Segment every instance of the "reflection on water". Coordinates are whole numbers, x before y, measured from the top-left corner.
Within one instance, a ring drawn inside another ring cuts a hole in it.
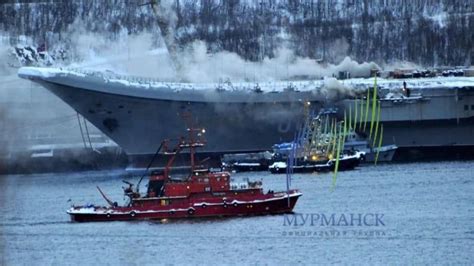
[[[114,201],[124,201],[121,187],[124,176],[122,172],[96,172],[65,174],[52,174],[0,177],[0,251],[3,264],[101,264],[214,263],[286,264],[302,262],[309,263],[421,263],[473,263],[474,217],[474,174],[472,162],[438,162],[432,163],[383,165],[375,167],[370,166],[339,174],[336,189],[331,193],[331,174],[300,174],[294,176],[292,184],[304,193],[295,209],[296,216],[285,216],[280,215],[240,218],[152,221],[95,223],[71,223],[65,211],[72,204],[96,203],[105,204],[95,187],[100,186]],[[286,188],[284,175],[272,175],[265,173],[234,174],[234,178],[263,179],[265,189],[282,190]],[[357,226],[357,218],[352,225],[341,222],[341,215],[346,219],[359,214],[364,215],[381,214],[384,225],[374,226],[369,222]],[[136,182],[140,177],[125,177],[130,181]]]

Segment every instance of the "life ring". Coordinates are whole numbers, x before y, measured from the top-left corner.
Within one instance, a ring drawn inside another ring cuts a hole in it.
[[[130,214],[131,217],[135,217],[136,213],[135,211],[131,211]]]
[[[189,208],[191,209],[187,209],[189,210],[187,211],[189,215],[193,215],[195,211],[193,210],[195,209]]]

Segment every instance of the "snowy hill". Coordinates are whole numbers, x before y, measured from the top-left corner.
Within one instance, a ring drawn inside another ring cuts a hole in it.
[[[244,58],[256,61],[275,56],[277,49],[283,46],[295,51],[297,55],[337,63],[348,55],[358,61],[374,61],[379,64],[395,61],[409,61],[426,66],[439,65],[471,65],[474,60],[474,7],[471,0],[395,0],[391,1],[333,0],[240,0],[227,1],[221,0],[176,0],[171,2],[176,19],[173,23],[175,37],[180,47],[197,40],[205,41],[209,50],[234,52]],[[29,36],[36,47],[46,43],[50,46],[60,43],[68,43],[72,34],[88,32],[96,33],[116,41],[123,35],[147,32],[152,33],[155,42],[159,42],[158,19],[150,6],[139,6],[147,0],[87,1],[83,0],[51,1],[17,1],[11,0],[0,3],[0,27],[10,38],[9,43],[15,46],[18,36]],[[160,1],[167,5],[171,1]]]

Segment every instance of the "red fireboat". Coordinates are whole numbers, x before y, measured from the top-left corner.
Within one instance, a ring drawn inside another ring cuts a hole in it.
[[[195,149],[205,145],[201,138],[204,130],[197,128],[188,128],[189,135],[188,139],[181,138],[172,152],[164,151],[171,156],[163,171],[156,174],[152,173],[149,178],[147,191],[145,195],[140,194],[139,189],[141,178],[134,191],[134,184],[124,181],[129,186],[124,189],[124,193],[128,198],[127,204],[121,206],[111,200],[97,187],[100,193],[110,206],[97,206],[93,205],[73,206],[66,212],[70,215],[72,221],[79,222],[142,220],[205,217],[223,217],[291,213],[298,199],[303,194],[296,190],[290,190],[287,182],[287,191],[276,192],[270,191],[264,194],[261,181],[237,183],[232,182],[230,174],[222,171],[214,172],[195,163]],[[173,162],[178,154],[185,149],[189,149],[190,161],[190,172],[183,178],[175,178],[171,175]],[[166,147],[170,140],[164,140],[157,153],[162,147]]]

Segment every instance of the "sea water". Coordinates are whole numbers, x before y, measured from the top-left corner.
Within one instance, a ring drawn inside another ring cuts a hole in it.
[[[115,201],[124,202],[121,179],[136,182],[140,177],[131,177],[120,171],[111,171],[59,174],[0,176],[0,265],[30,264],[34,265],[103,264],[149,265],[154,264],[289,264],[297,263],[314,264],[333,263],[356,264],[419,264],[474,264],[474,162],[433,162],[425,163],[370,165],[338,174],[334,187],[332,173],[308,174],[294,174],[290,187],[300,189],[303,193],[294,210],[295,215],[276,215],[253,217],[179,220],[90,223],[72,223],[65,211],[73,204],[106,204],[97,190],[97,185]],[[266,172],[234,173],[233,178],[237,181],[246,179],[263,181],[265,190],[286,190],[286,175],[273,175]]]

